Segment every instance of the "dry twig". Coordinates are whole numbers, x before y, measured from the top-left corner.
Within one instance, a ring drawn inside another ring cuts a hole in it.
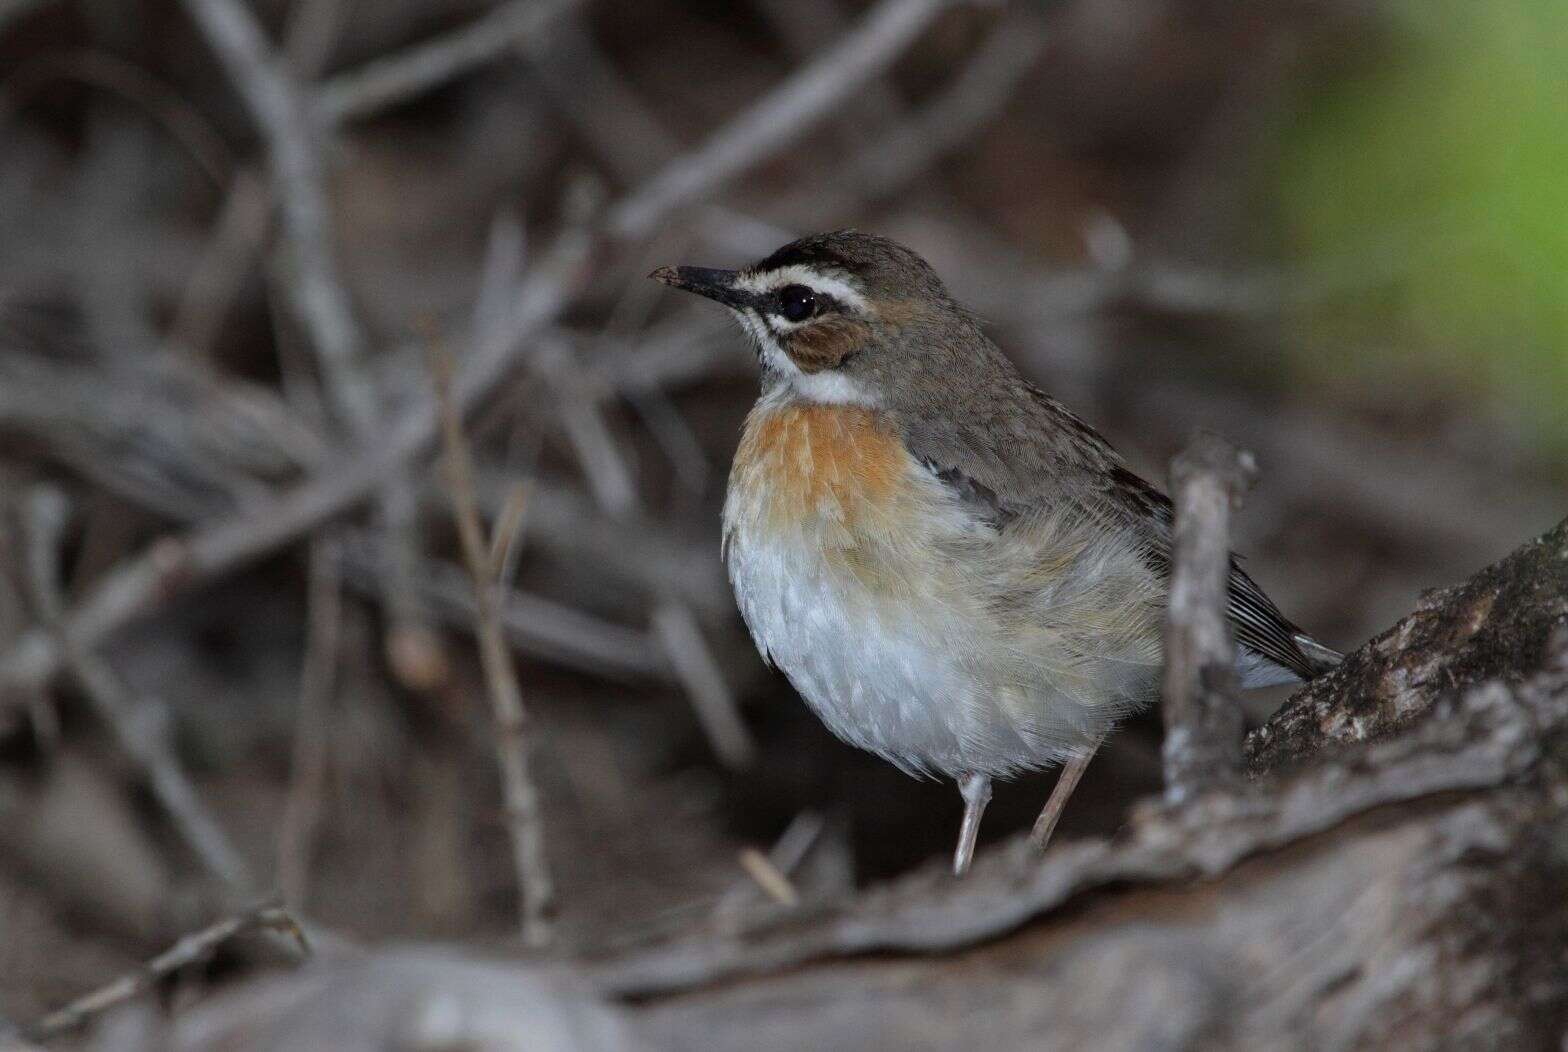
[[[296,910],[304,910],[310,872],[312,845],[319,816],[326,765],[329,728],[327,714],[334,693],[342,620],[342,598],[339,560],[333,541],[318,538],[310,547],[309,600],[305,654],[301,678],[289,791],[278,833],[278,883],[284,903]]]
[[[554,888],[547,861],[539,794],[530,770],[527,719],[516,671],[502,632],[492,563],[478,515],[471,457],[462,429],[462,420],[453,396],[450,358],[437,343],[431,346],[431,370],[441,421],[444,453],[454,517],[463,554],[472,582],[476,608],[476,632],[497,728],[496,744],[521,905],[521,933],[528,946],[542,946],[550,941]]]
[[[107,723],[122,751],[138,766],[150,789],[185,842],[210,874],[231,889],[244,889],[249,883],[247,868],[218,821],[206,807],[169,743],[170,714],[161,699],[135,695],[112,668],[90,650],[64,647],[74,676],[102,720]],[[63,591],[57,572],[69,508],[62,493],[46,487],[35,487],[27,497],[28,577],[37,614],[46,625],[57,625],[64,609]]]
[[[253,13],[239,0],[185,0],[185,7],[219,57],[267,141],[269,165],[282,212],[283,227],[289,249],[289,289],[295,310],[311,335],[335,409],[357,439],[369,434],[377,417],[374,388],[364,370],[365,341],[339,276],[330,236],[329,209],[315,127],[306,101],[285,65],[273,51]]]
[[[1239,452],[1213,433],[1199,432],[1171,463],[1171,480],[1175,511],[1172,566],[1166,629],[1162,712],[1165,724],[1164,763],[1167,800],[1175,804],[1204,786],[1233,777],[1240,771],[1243,715],[1237,696],[1236,651],[1225,612],[1231,559],[1229,517],[1257,473],[1251,453]]]
[[[613,236],[628,238],[647,236],[668,213],[714,190],[813,125],[843,99],[890,65],[953,0],[882,0],[861,22],[815,61],[803,67],[708,138],[702,146],[679,157],[609,212],[606,226]]]
[[[689,606],[674,600],[658,604],[652,615],[652,627],[688,697],[707,737],[721,761],[730,769],[741,769],[750,765],[756,755],[756,748],[751,735],[740,715],[736,701]]]
[[[364,445],[323,466],[319,472],[274,499],[249,507],[242,514],[180,535],[161,539],[105,576],[85,599],[63,616],[58,630],[71,645],[89,650],[113,632],[179,594],[217,578],[292,541],[321,523],[360,503],[409,462],[424,453],[436,436],[437,421],[433,405],[416,405]],[[493,343],[479,346],[467,357],[453,387],[459,412],[465,414],[510,373],[530,338],[555,318],[582,277],[581,262],[588,246],[582,231],[570,230],[554,251],[533,270],[516,299],[510,328]],[[58,674],[65,658],[54,633],[36,628],[22,635],[0,661],[0,686],[36,687]]]
[[[334,125],[361,119],[435,89],[482,64],[504,56],[521,43],[543,34],[562,14],[581,4],[582,0],[513,0],[499,5],[471,23],[444,36],[331,78],[320,88],[314,106],[320,119]]]
[[[102,1013],[136,996],[177,971],[205,960],[223,944],[236,937],[260,930],[269,930],[293,937],[302,952],[310,952],[304,932],[298,923],[281,906],[265,905],[225,919],[180,939],[172,946],[137,969],[51,1013],[31,1028],[30,1036],[39,1041],[45,1041],[77,1029]]]

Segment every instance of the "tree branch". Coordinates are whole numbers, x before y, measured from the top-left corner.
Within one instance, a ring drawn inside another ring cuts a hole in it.
[[[1175,510],[1173,557],[1167,615],[1162,711],[1165,725],[1164,762],[1167,800],[1175,804],[1206,785],[1235,778],[1240,769],[1243,712],[1237,698],[1236,651],[1226,616],[1230,557],[1229,517],[1257,473],[1251,454],[1240,453],[1216,435],[1200,432],[1171,463],[1171,479]]]

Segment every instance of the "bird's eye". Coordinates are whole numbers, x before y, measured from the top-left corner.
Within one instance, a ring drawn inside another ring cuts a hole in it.
[[[816,299],[814,293],[806,286],[794,284],[784,287],[779,293],[780,310],[784,318],[793,323],[798,323],[810,317],[816,308]]]

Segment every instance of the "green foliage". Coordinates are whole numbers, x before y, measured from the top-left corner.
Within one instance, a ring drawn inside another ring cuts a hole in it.
[[[1425,370],[1428,381],[1482,381],[1559,453],[1568,453],[1568,3],[1558,0],[1397,0],[1391,47],[1380,50],[1377,61],[1312,98],[1285,139],[1283,200],[1289,234],[1307,258],[1318,262],[1401,257],[1396,294],[1356,305],[1338,304],[1313,321],[1313,348],[1340,347],[1317,359],[1340,375],[1363,375],[1370,358],[1383,357],[1378,366]],[[1398,363],[1388,360],[1389,345],[1398,349]]]

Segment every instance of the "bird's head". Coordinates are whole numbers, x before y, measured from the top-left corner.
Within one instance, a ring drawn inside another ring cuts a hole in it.
[[[877,405],[901,377],[958,364],[972,352],[978,332],[971,316],[954,302],[931,267],[915,252],[887,238],[850,230],[809,236],[786,245],[759,262],[738,271],[681,266],[659,268],[650,276],[668,285],[704,296],[729,308],[753,342],[763,369],[765,385],[788,384],[807,400]]]

